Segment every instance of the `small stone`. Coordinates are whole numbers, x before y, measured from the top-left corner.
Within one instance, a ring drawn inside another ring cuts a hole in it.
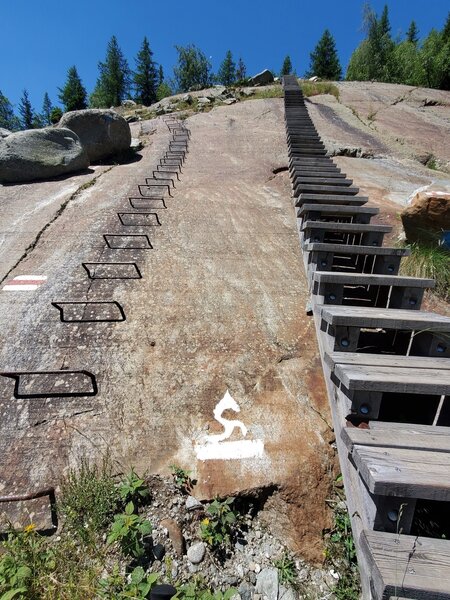
[[[157,560],[161,561],[163,558],[165,554],[165,548],[162,544],[158,543],[153,546],[153,554],[156,560]]]
[[[244,581],[245,582],[242,582],[238,589],[240,595],[242,599],[243,600],[252,600],[254,589],[250,584]]]
[[[258,575],[257,578],[256,587],[256,591],[262,595],[268,600],[278,600],[278,570],[273,567],[263,569]]]
[[[238,593],[231,596],[230,600],[242,600],[241,595]]]
[[[251,584],[255,585],[257,580],[256,575],[254,572],[250,571],[248,574],[248,578]]]
[[[173,547],[175,551],[178,556],[182,556],[185,552],[185,542],[180,525],[173,519],[164,519],[160,522],[160,526],[167,529],[169,537],[172,543]]]
[[[262,535],[261,531],[259,530],[258,529],[255,533],[256,540],[257,539],[261,539]]]
[[[198,104],[202,105],[206,105],[211,103],[211,100],[209,98],[205,97],[199,97],[198,100]]]
[[[171,575],[172,579],[176,579],[178,576],[179,570],[177,561],[173,561],[172,564],[171,571]]]
[[[259,574],[261,570],[261,566],[259,564],[255,564],[254,567],[254,572],[257,574]]]
[[[198,565],[196,565],[189,563],[188,568],[190,573],[195,573],[197,572],[202,568]]]
[[[242,579],[244,576],[244,568],[242,564],[238,564],[236,568],[236,572],[238,576],[238,577]]]
[[[206,549],[206,545],[202,542],[197,542],[189,547],[187,553],[187,557],[189,561],[193,564],[199,564],[203,559],[205,555]]]
[[[187,511],[195,510],[198,509],[202,509],[203,507],[202,503],[192,496],[188,496],[185,503],[185,507]]]

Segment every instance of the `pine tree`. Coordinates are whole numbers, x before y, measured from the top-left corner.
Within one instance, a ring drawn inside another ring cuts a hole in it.
[[[379,23],[380,35],[386,35],[390,36],[391,28],[389,20],[388,11],[388,7],[389,6],[385,5],[381,16],[379,20]]]
[[[90,99],[90,104],[95,107],[102,107],[119,106],[128,93],[130,86],[130,70],[127,62],[118,44],[116,37],[113,35],[108,44],[105,62],[99,62],[99,68],[100,74],[94,91]]]
[[[310,55],[311,60],[309,72],[306,75],[310,77],[314,75],[327,80],[340,80],[342,75],[342,71],[336,49],[334,40],[328,29],[325,30],[315,49]]]
[[[3,95],[0,90],[0,128],[4,128],[13,131],[20,129],[20,122],[18,118],[14,113],[13,108],[10,102],[7,97]]]
[[[47,92],[45,92],[43,102],[41,118],[43,125],[46,126],[51,125],[51,112],[53,108],[51,101]]]
[[[157,101],[159,101],[166,97],[170,97],[173,93],[172,90],[168,84],[163,81],[158,87],[157,89],[156,96]]]
[[[194,45],[189,45],[185,47],[179,46],[175,46],[178,53],[178,64],[174,69],[175,78],[179,91],[186,92],[192,89],[203,89],[209,86],[212,80],[211,71],[211,65],[205,54]]]
[[[406,40],[411,43],[412,43],[417,46],[418,40],[418,29],[416,24],[414,20],[412,20],[406,34]]]
[[[87,108],[87,96],[86,91],[78,74],[76,67],[74,65],[68,69],[66,82],[63,88],[58,88],[60,92],[59,97],[65,108],[65,111],[81,110]]]
[[[158,78],[158,86],[162,84],[164,81],[164,74],[162,65],[159,65]]]
[[[222,63],[217,74],[217,80],[225,86],[231,86],[236,80],[236,66],[233,60],[231,51],[228,50]]]
[[[292,74],[292,63],[289,55],[287,55],[284,60],[280,74],[281,77]]]
[[[236,70],[236,79],[239,83],[240,82],[244,81],[246,78],[246,67],[242,59],[243,58],[239,58],[238,63]]]
[[[19,109],[18,108],[21,118],[21,125],[23,129],[31,129],[35,127],[35,114],[30,102],[27,90],[23,89],[23,94],[20,100]]]
[[[133,79],[135,90],[135,101],[146,106],[150,105],[156,101],[156,92],[158,76],[155,63],[152,58],[153,54],[146,36],[144,38],[141,48],[136,57],[136,70],[133,75]]]

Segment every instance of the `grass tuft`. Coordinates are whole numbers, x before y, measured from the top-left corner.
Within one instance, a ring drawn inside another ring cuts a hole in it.
[[[413,243],[409,246],[411,250],[411,255],[403,258],[401,263],[400,274],[407,276],[435,279],[436,283],[433,293],[446,301],[450,301],[450,252],[443,246],[432,244]]]
[[[324,94],[330,94],[334,96],[339,101],[339,91],[338,87],[334,84],[330,82],[316,82],[300,81],[299,83],[305,97],[307,97]]]

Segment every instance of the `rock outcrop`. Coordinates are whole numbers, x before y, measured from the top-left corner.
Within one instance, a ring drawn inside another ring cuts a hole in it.
[[[255,86],[260,85],[266,85],[274,82],[274,78],[272,72],[266,69],[265,70],[253,76],[250,81],[250,84]]]
[[[410,204],[401,212],[401,217],[407,241],[411,242],[422,241],[430,241],[434,238],[441,237],[442,232],[450,229],[450,193],[431,191],[417,193]]]
[[[68,128],[77,134],[91,161],[97,161],[114,155],[129,149],[131,140],[131,133],[127,121],[113,110],[93,109],[73,111],[64,114],[57,127],[62,128]]]
[[[10,130],[3,128],[0,127],[0,139],[9,136],[12,132]]]
[[[89,158],[78,137],[73,131],[63,128],[57,129],[49,127],[48,128],[28,130],[13,133],[0,140],[0,182],[7,183],[40,180],[86,169],[90,163]]]

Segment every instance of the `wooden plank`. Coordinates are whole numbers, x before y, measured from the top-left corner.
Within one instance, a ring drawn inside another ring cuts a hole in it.
[[[295,179],[294,183],[294,187],[299,187],[303,184],[311,184],[330,185],[344,187],[348,187],[353,184],[353,180],[349,179],[341,178],[339,173],[337,177],[332,176],[330,177],[322,176],[322,174],[319,176],[315,176],[311,174],[311,176],[302,175],[298,175]]]
[[[324,361],[330,368],[333,371],[336,364],[345,364],[375,366],[386,366],[408,368],[414,369],[421,368],[444,370],[450,370],[450,359],[445,358],[405,356],[378,354],[370,354],[347,352],[326,352],[324,356]],[[377,426],[375,421],[373,426]]]
[[[295,195],[302,192],[321,193],[327,194],[329,193],[336,194],[340,194],[357,195],[359,192],[359,188],[355,187],[340,186],[313,184],[306,183],[296,187],[295,191]]]
[[[314,243],[307,243],[305,246],[306,251],[311,252],[330,252],[342,255],[356,254],[367,255],[405,256],[410,255],[410,250],[406,248],[401,248],[373,246],[351,245],[337,244],[333,244],[313,242]]]
[[[371,224],[347,223],[331,222],[309,221],[310,220],[302,222],[301,230],[305,231],[309,229],[322,230],[336,232],[348,232],[352,233],[371,232],[380,232],[387,233],[392,231],[392,227],[383,225]]]
[[[373,391],[397,393],[407,393],[445,395],[450,393],[450,374],[449,370],[419,368],[413,369],[399,367],[337,364],[334,371],[335,375],[347,390]]]
[[[325,215],[348,216],[359,214],[375,215],[379,213],[378,207],[356,206],[320,205],[304,203],[297,213],[297,217],[301,217],[309,212],[318,212]]]
[[[295,199],[294,206],[299,207],[305,204],[320,204],[343,205],[362,205],[368,203],[368,197],[360,196],[350,196],[330,194],[310,194],[302,193]]]
[[[436,280],[404,276],[394,276],[375,274],[319,271],[315,271],[313,275],[313,280],[319,283],[335,283],[343,285],[373,285],[400,286],[420,288],[433,288]]]
[[[322,319],[333,325],[375,328],[402,329],[413,329],[444,332],[450,332],[450,318],[433,312],[417,311],[411,311],[403,309],[386,309],[367,307],[354,307],[327,305],[320,307]]]
[[[450,453],[425,450],[355,445],[352,454],[353,461],[370,492],[376,495],[444,501],[450,501]]]
[[[362,552],[369,566],[373,592],[373,598],[377,600],[386,599],[392,596],[396,599],[400,596],[420,600],[450,600],[450,544],[449,540],[444,540],[364,530],[359,539]]]
[[[349,426],[342,428],[341,433],[341,437],[350,454],[355,446],[371,446],[389,448],[396,448],[425,450],[437,452],[445,452],[450,453],[450,428],[445,426],[418,425],[398,423],[388,423],[389,427],[385,427],[385,422],[370,421],[369,425],[370,429],[362,429],[357,427]],[[372,428],[376,423],[378,427]]]

